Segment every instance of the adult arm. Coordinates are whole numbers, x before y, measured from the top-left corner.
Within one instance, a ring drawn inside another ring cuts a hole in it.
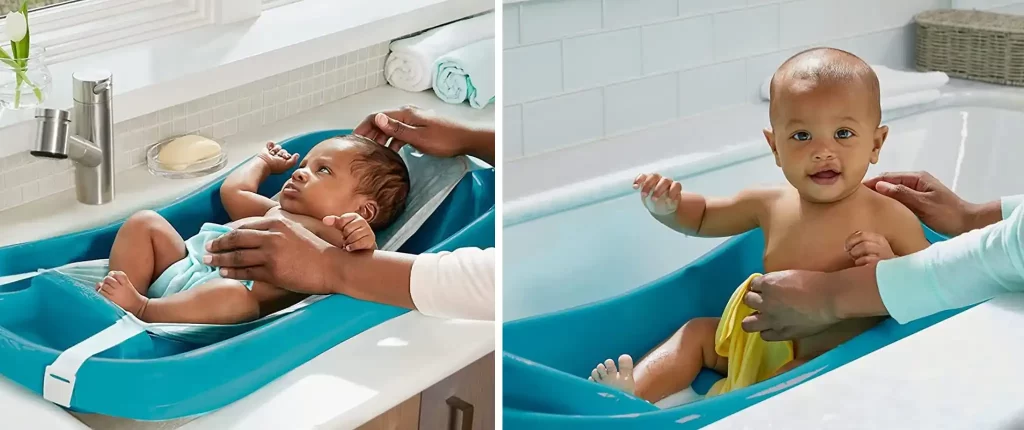
[[[804,271],[774,272],[753,280],[744,302],[758,312],[743,320],[743,329],[749,332],[760,332],[765,340],[793,339],[816,333],[829,325],[844,319],[890,315],[901,324],[945,310],[958,308],[986,300],[1002,292],[1024,290],[1024,204],[1024,196],[1013,196],[985,206],[991,212],[999,213],[1010,212],[1007,219],[936,244],[918,253],[831,273]]]
[[[265,218],[247,223],[209,243],[206,263],[221,268],[221,274],[228,278],[261,281],[304,294],[344,294],[358,299],[418,310],[427,315],[455,318],[494,319],[494,250],[460,249],[450,253],[413,255],[395,252],[377,251],[349,252],[331,245],[291,220]]]
[[[951,239],[935,244],[923,251],[900,258],[878,262],[876,270],[877,285],[880,298],[889,314],[901,324],[945,310],[958,308],[983,301],[1005,292],[1024,290],[1024,206],[1019,205],[1019,196],[1005,199],[1000,205],[1000,213],[1005,213],[1004,207],[1016,206],[1006,219],[983,228],[973,230]],[[838,317],[856,316],[857,308],[848,309],[838,301]]]

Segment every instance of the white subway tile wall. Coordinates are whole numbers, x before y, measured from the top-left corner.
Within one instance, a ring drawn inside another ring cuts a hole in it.
[[[505,161],[511,161],[642,129],[679,118],[740,104],[758,102],[759,85],[789,56],[809,47],[824,45],[850,50],[870,63],[905,69],[913,68],[913,15],[926,10],[951,7],[951,2],[980,4],[980,8],[1024,8],[1019,0],[542,0],[504,5],[504,43],[505,145]]]
[[[194,133],[215,139],[219,139],[279,121],[313,108],[386,84],[383,71],[389,44],[385,42],[270,77],[143,116],[115,124],[115,171],[119,172],[146,164],[146,149],[154,143],[178,135]],[[0,211],[69,189],[73,187],[73,168],[70,161],[36,158],[26,152],[0,158]],[[19,130],[0,130],[0,136],[16,133],[24,136],[25,125],[18,125]]]

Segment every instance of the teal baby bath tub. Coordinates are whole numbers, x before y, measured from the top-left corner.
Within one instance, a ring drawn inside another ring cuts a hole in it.
[[[72,388],[66,407],[72,410],[142,420],[164,420],[207,413],[234,402],[330,348],[378,324],[405,313],[405,309],[357,300],[346,296],[330,296],[213,344],[195,344],[143,332],[86,359],[71,378],[47,370],[65,350],[123,321],[123,312],[104,298],[59,272],[47,272],[30,278],[0,286],[0,374],[43,396],[45,384],[52,389]],[[494,170],[471,170],[400,250],[409,253],[433,252],[471,246],[494,247]],[[123,220],[109,225],[58,237],[0,248],[0,276],[32,272],[75,262],[107,258],[117,231]],[[204,222],[223,223],[230,221],[218,197],[222,178],[158,210],[184,238],[193,236]],[[333,136],[349,134],[352,130],[327,130],[298,136],[280,143],[289,151],[304,156],[316,143]],[[270,196],[278,192],[291,172],[270,177],[260,188],[260,194]]]
[[[503,427],[510,430],[530,429],[587,430],[622,429],[696,429],[721,419],[808,380],[812,379],[964,310],[947,311],[903,326],[889,319],[859,336],[791,371],[757,384],[712,398],[662,410],[642,400],[587,380],[594,365],[627,352],[637,359],[677,330],[685,322],[696,317],[719,317],[731,294],[752,273],[763,273],[762,259],[764,240],[759,229],[731,239],[692,263],[658,280],[617,297],[553,313],[507,322],[503,328]],[[694,390],[703,395],[722,376],[704,369],[693,385]],[[925,228],[931,242],[944,239]]]

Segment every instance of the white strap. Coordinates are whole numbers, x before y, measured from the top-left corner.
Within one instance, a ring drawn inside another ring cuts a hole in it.
[[[70,407],[76,379],[77,372],[87,359],[122,343],[134,336],[145,331],[145,328],[126,315],[114,324],[100,332],[67,349],[59,355],[55,361],[45,369],[43,385],[43,397],[47,400],[65,407]]]

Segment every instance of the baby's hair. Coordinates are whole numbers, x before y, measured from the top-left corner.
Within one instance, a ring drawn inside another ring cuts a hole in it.
[[[377,215],[370,223],[371,228],[376,231],[386,228],[392,224],[405,209],[410,189],[410,175],[404,160],[394,151],[369,139],[356,135],[347,135],[337,138],[355,143],[354,147],[360,151],[360,155],[352,162],[350,171],[357,179],[356,193],[370,198],[376,201],[379,209]]]
[[[770,98],[770,113],[775,104],[777,82],[786,79],[808,80],[816,83],[831,84],[845,84],[853,82],[858,82],[864,84],[869,93],[870,101],[879,122],[881,118],[879,81],[873,69],[865,62],[854,54],[840,49],[824,47],[818,47],[802,51],[789,58],[780,66],[771,79],[769,88]]]

